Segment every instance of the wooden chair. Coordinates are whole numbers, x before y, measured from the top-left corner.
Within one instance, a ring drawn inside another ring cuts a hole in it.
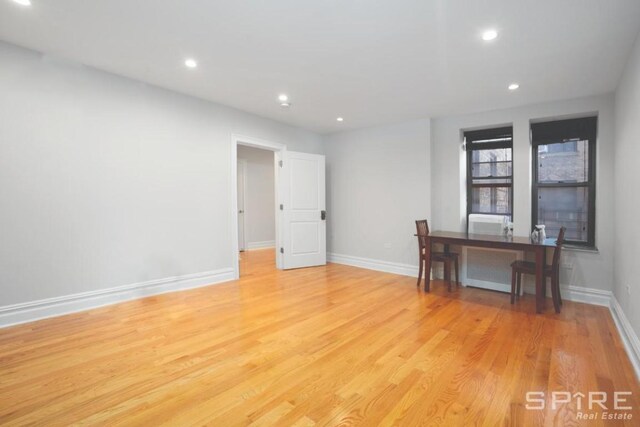
[[[554,251],[553,260],[551,266],[545,266],[544,272],[545,286],[547,277],[551,278],[551,288],[555,311],[559,314],[562,303],[560,292],[559,277],[561,248],[564,242],[564,238],[566,227],[561,227],[556,243]],[[515,261],[511,264],[512,270],[511,297],[511,304],[519,297],[521,290],[521,278],[522,274],[526,274],[535,275],[535,263],[524,261]]]
[[[426,238],[429,234],[429,229],[427,220],[417,220],[416,222],[418,242],[419,244],[419,272],[417,284],[419,288],[422,277],[425,263],[426,265],[427,256],[430,256],[431,263],[436,262],[443,262],[445,266],[446,275],[448,278],[448,289],[450,293],[452,289],[451,284],[451,266],[454,265],[456,284],[456,288],[459,284],[459,264],[458,260],[459,256],[457,253],[433,252],[427,246],[427,240]],[[430,273],[430,271],[425,271],[425,279]]]

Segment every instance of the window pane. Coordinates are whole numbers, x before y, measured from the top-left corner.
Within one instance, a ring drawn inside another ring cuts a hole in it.
[[[502,149],[478,150],[472,151],[472,175],[474,178],[479,177],[487,177],[512,176],[512,152],[511,148],[500,148]]]
[[[511,188],[509,187],[472,187],[472,213],[484,213],[507,214],[511,214],[510,210],[511,202],[510,204]]]
[[[588,141],[577,141],[573,140],[562,143],[545,145],[538,145],[538,182],[542,183],[559,182],[587,182],[588,178]]]
[[[554,188],[539,188],[538,193],[538,224],[545,224],[547,237],[557,237],[561,226],[566,226],[566,230],[565,239],[576,241],[587,242],[588,236],[588,187],[558,187]]]

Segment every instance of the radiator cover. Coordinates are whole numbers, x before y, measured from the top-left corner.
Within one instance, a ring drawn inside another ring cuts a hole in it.
[[[520,251],[490,249],[470,247],[463,247],[462,250],[461,282],[468,286],[488,289],[505,292],[510,292],[511,288],[511,263],[516,260],[521,260],[523,255]]]

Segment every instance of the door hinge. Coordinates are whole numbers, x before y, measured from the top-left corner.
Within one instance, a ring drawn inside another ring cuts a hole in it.
[[[280,253],[283,254],[284,254],[284,249],[282,246],[280,249]]]
[[[283,160],[279,160],[278,164],[279,162],[279,167],[281,167],[282,169],[283,165]]]
[[[283,208],[283,204],[280,204],[280,209],[282,212]]]

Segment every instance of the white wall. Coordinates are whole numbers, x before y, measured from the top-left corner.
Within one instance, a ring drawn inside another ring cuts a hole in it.
[[[275,242],[275,195],[274,152],[250,147],[238,146],[238,159],[246,160],[245,185],[245,238],[248,249],[273,246]]]
[[[418,266],[417,243],[415,236],[415,220],[430,217],[431,184],[430,179],[430,123],[428,119],[394,125],[378,127],[329,135],[325,140],[325,150],[327,166],[328,253],[413,266]]]
[[[462,130],[512,124],[514,132],[514,234],[528,236],[531,225],[531,148],[529,128],[531,120],[577,116],[592,113],[598,113],[598,130],[596,172],[596,242],[599,252],[564,251],[563,262],[566,267],[571,267],[570,282],[562,284],[608,291],[612,290],[613,262],[613,199],[614,97],[610,94],[605,95],[474,114],[432,119],[432,154],[433,164],[431,181],[433,186],[432,208],[434,229],[464,231],[466,226],[466,216],[464,155],[462,149]]]
[[[640,209],[640,101],[640,37],[636,43],[620,84],[616,92],[615,105],[616,118],[615,175],[615,207],[614,211],[615,235],[614,295],[621,306],[637,336],[640,335],[640,282],[636,263],[640,252],[640,224],[638,213]]]
[[[322,153],[323,147],[318,135],[212,103],[181,95],[76,64],[65,63],[8,44],[0,43],[0,285],[0,306],[108,288],[156,279],[232,268],[231,235],[237,231],[231,229],[231,134],[236,133],[285,144],[292,150]]]

